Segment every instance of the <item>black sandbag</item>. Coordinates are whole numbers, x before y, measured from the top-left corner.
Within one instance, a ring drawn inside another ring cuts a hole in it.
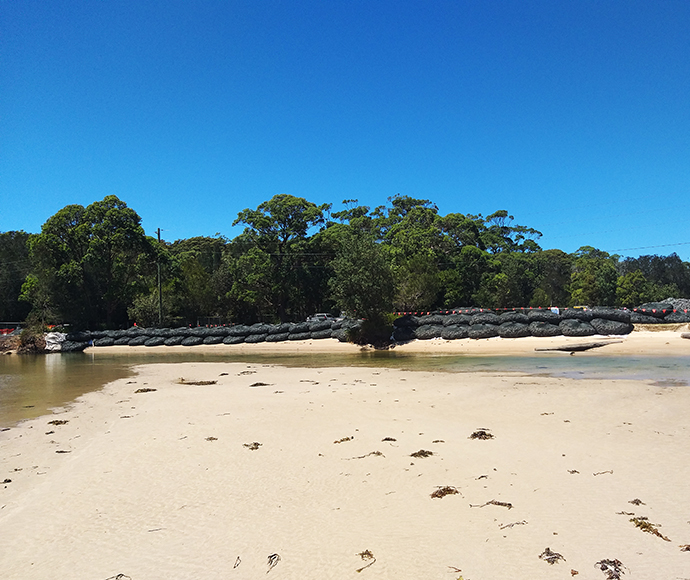
[[[419,326],[419,318],[413,315],[409,314],[398,318],[394,320],[393,325],[397,328],[406,328],[410,327],[414,328]]]
[[[76,332],[66,334],[65,341],[76,342],[88,342],[93,339],[89,331],[82,331]]]
[[[471,316],[466,314],[451,314],[446,316],[444,320],[444,326],[465,325],[469,325],[471,320]]]
[[[144,346],[148,347],[152,347],[164,345],[166,340],[164,337],[158,336],[154,336],[145,341]]]
[[[200,336],[189,336],[185,338],[184,338],[181,343],[182,346],[195,346],[199,345],[204,343],[203,342],[204,338]]]
[[[320,339],[331,338],[332,332],[333,331],[329,328],[318,331],[315,331],[311,332],[311,338],[314,339]]]
[[[140,336],[144,334],[143,329],[139,327],[131,327],[125,331],[125,335],[129,337],[130,338],[135,338]]]
[[[223,326],[218,326],[209,328],[209,335],[211,336],[224,338],[224,337],[229,335],[229,327]]]
[[[562,335],[562,330],[558,324],[552,324],[548,322],[538,321],[534,321],[529,324],[529,329],[532,336],[539,337],[549,337],[558,336]]]
[[[148,339],[151,338],[145,335],[142,335],[137,337],[129,339],[128,344],[130,346],[141,346],[145,344]]]
[[[623,335],[628,334],[633,331],[633,324],[609,319],[598,318],[594,318],[590,323],[595,330],[597,334],[608,335]]]
[[[241,344],[245,342],[245,337],[244,335],[236,336],[229,335],[223,339],[223,344],[232,345]]]
[[[123,346],[128,345],[129,341],[133,339],[127,336],[123,336],[114,340],[114,345],[119,346]]]
[[[590,309],[578,308],[567,308],[560,311],[562,321],[563,320],[578,320],[587,322],[591,321],[594,316]]]
[[[276,324],[270,326],[269,334],[273,335],[277,335],[289,333],[290,329],[290,323],[282,323],[280,324]]]
[[[212,336],[208,336],[203,339],[203,344],[208,345],[220,344],[223,342],[224,336],[216,336],[210,335]]]
[[[569,318],[570,319],[565,319],[560,322],[559,326],[564,336],[590,336],[596,334],[594,327],[588,322],[579,319]]]
[[[263,334],[251,334],[245,338],[245,343],[249,343],[251,344],[256,343],[265,342],[266,338],[269,336],[267,332]]]
[[[423,325],[418,327],[415,331],[415,337],[420,340],[426,340],[434,338],[440,338],[444,327],[440,325],[436,324],[434,325]]]
[[[416,338],[415,333],[415,328],[411,327],[396,327],[393,331],[393,340],[397,342],[406,342],[412,340]]]
[[[171,329],[171,337],[176,336],[180,336],[184,338],[184,337],[191,336],[191,329],[188,327],[177,327],[179,328]]]
[[[481,339],[495,337],[499,335],[498,326],[493,324],[483,324],[474,324],[470,326],[468,333],[469,338],[474,339]]]
[[[529,325],[521,322],[509,321],[502,324],[498,327],[499,336],[506,338],[517,338],[529,336],[531,335]]]
[[[631,313],[627,310],[610,307],[595,307],[591,309],[594,319],[604,319],[629,324],[631,320]]]
[[[228,336],[233,337],[244,337],[250,334],[249,327],[244,325],[234,325],[236,326],[229,327],[228,332]],[[227,344],[237,344],[235,343],[226,343]]]
[[[444,326],[441,336],[444,339],[448,340],[452,340],[468,338],[470,326],[467,324],[453,324],[455,325]]]
[[[271,326],[267,324],[261,323],[257,323],[249,327],[249,335],[266,335],[269,333]]]
[[[289,332],[283,332],[285,333],[273,334],[269,334],[266,338],[266,342],[280,342],[288,340],[289,336]]]
[[[633,311],[630,316],[631,323],[636,324],[658,324],[663,322],[663,319],[658,318],[654,316]]]
[[[331,331],[331,337],[336,339],[341,342],[348,342],[347,330],[340,328]]]
[[[470,321],[470,325],[498,325],[502,322],[499,316],[493,313],[489,312],[481,312],[477,314],[473,314]]]
[[[331,324],[331,330],[338,330],[342,328],[343,324],[342,320],[333,320]]]
[[[298,333],[290,333],[288,339],[291,341],[309,340],[311,337],[311,333],[309,332],[302,332]]]
[[[557,325],[560,322],[561,318],[560,314],[555,313],[549,309],[534,309],[528,311],[527,315],[530,322],[540,322],[549,323],[553,325]]]
[[[646,303],[639,306],[635,309],[638,312],[659,318],[662,318],[673,311],[674,307],[673,304],[665,302],[649,302],[651,303]]]
[[[165,338],[164,345],[167,346],[174,346],[181,345],[185,337],[184,336],[176,335],[177,336],[172,336],[166,339]]]
[[[430,315],[424,315],[418,317],[418,326],[437,325],[443,325],[445,317],[441,315],[437,314],[432,314]]]
[[[320,331],[329,330],[330,332],[332,322],[329,320],[318,320],[320,321],[309,322],[309,331],[313,333],[322,332]]]
[[[527,315],[523,313],[515,311],[509,311],[502,313],[499,317],[502,324],[509,322],[521,323],[526,325],[529,323],[529,319]]]
[[[107,330],[103,332],[105,336],[108,337],[115,339],[119,339],[125,337],[126,335],[126,331],[124,330]]]
[[[298,323],[294,323],[290,325],[289,332],[291,334],[301,334],[310,332],[309,327],[309,323],[303,322]]]
[[[98,347],[103,346],[113,346],[115,343],[115,339],[111,337],[105,337],[94,340],[93,345]]]
[[[663,320],[664,323],[685,323],[690,322],[690,311],[676,310],[676,311],[666,315]]]
[[[81,341],[72,341],[66,340],[61,343],[61,352],[65,353],[70,352],[81,352],[89,346],[89,342]]]

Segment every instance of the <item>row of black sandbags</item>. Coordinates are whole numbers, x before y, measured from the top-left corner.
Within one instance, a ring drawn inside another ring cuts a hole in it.
[[[357,326],[360,322],[352,320],[334,321],[324,321],[295,323],[271,324],[258,323],[250,326],[244,325],[182,328],[150,328],[134,327],[124,330],[86,331],[68,334],[62,345],[62,353],[82,350],[88,346],[109,346],[118,345],[141,346],[173,346],[177,345],[190,346],[205,344],[235,344],[330,338],[335,338],[343,342],[347,340],[346,331]]]
[[[631,312],[631,321],[636,324],[658,324],[681,323],[690,323],[690,310],[675,308],[672,303],[660,302],[653,302],[640,305]]]
[[[630,311],[610,308],[576,309],[572,308],[555,312],[548,309],[539,309],[520,311],[507,311],[500,314],[484,310],[470,310],[460,313],[449,314],[407,315],[400,317],[394,321],[394,340],[399,341],[440,338],[449,340],[467,338],[479,339],[500,336],[506,338],[516,338],[530,336],[545,337],[565,335],[563,336],[621,335],[630,333],[633,329]]]

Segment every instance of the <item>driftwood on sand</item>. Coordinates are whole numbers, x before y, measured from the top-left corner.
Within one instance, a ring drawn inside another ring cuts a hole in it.
[[[681,333],[681,338],[688,339],[690,339],[690,332],[686,332],[688,333]]]
[[[535,351],[563,351],[571,353],[585,351],[590,349],[602,347],[611,344],[620,343],[624,341],[607,341],[605,342],[593,342],[564,345],[556,347],[542,348],[535,348]]]

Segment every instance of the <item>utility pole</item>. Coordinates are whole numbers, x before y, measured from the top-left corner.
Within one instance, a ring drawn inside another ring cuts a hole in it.
[[[160,247],[157,260],[157,270],[158,292],[158,309],[159,327],[162,327],[162,289],[161,271],[160,256]],[[160,232],[160,228],[158,228],[157,232],[159,247],[161,241]]]

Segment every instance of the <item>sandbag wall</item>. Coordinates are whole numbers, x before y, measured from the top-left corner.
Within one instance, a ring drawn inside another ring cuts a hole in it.
[[[231,345],[245,343],[274,342],[297,340],[332,338],[345,342],[347,329],[357,327],[361,322],[355,320],[327,321],[275,324],[264,324],[260,323],[249,326],[243,325],[187,328],[150,328],[134,327],[124,330],[87,331],[68,334],[62,345],[61,352],[80,351],[91,345],[98,347],[118,345],[141,346],[181,345],[186,346],[225,344]]]
[[[631,321],[635,324],[659,324],[690,323],[690,299],[672,299],[669,301],[643,304],[633,310],[631,314]]]
[[[410,314],[399,317],[394,322],[394,339],[399,342],[415,339],[427,339],[440,338],[448,340],[467,338],[478,339],[495,337],[516,338],[529,336],[548,337],[563,335],[581,337],[595,335],[623,335],[632,332],[633,328],[630,311],[604,307],[588,309],[571,308],[561,310],[557,313],[547,309],[518,309],[506,311],[500,313],[483,309],[465,309],[428,314],[419,316]]]

